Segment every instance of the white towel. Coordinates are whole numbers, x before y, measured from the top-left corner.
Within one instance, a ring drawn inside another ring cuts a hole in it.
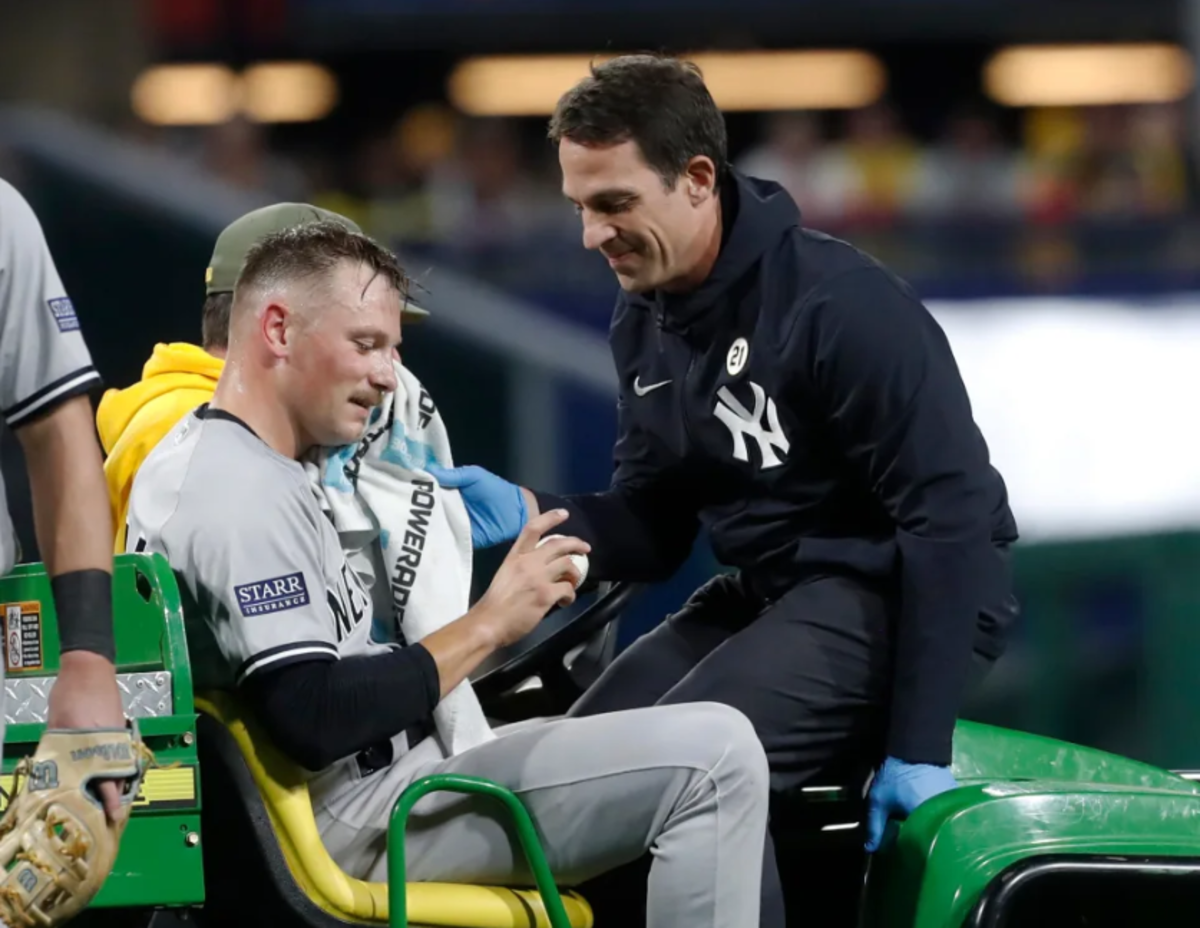
[[[315,451],[303,464],[339,535],[350,565],[376,594],[374,599],[391,603],[391,615],[382,618],[399,627],[407,643],[414,643],[463,615],[468,610],[472,568],[472,544],[469,517],[459,491],[443,489],[423,469],[430,463],[451,468],[453,464],[446,427],[428,392],[413,374],[396,361],[397,387],[372,414],[365,436],[357,444]],[[469,681],[464,680],[442,700],[433,713],[439,739],[446,751],[453,755],[495,738]],[[370,546],[378,544],[385,575],[376,578]]]

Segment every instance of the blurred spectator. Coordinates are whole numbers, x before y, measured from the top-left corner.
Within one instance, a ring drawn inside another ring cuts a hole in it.
[[[1039,218],[1062,221],[1077,218],[1113,218],[1126,219],[1181,212],[1188,205],[1190,186],[1183,129],[1178,110],[1171,107],[1138,107],[1116,106],[1088,108],[1056,115],[1065,129],[1058,134],[1057,143],[1034,153],[1040,180],[1036,208]]]
[[[845,158],[835,158],[826,147],[819,122],[814,114],[806,112],[782,112],[769,115],[765,121],[765,137],[762,143],[751,148],[738,162],[738,167],[747,174],[780,183],[800,206],[805,224],[816,228],[835,225],[844,217],[851,201],[860,197],[856,174]]]
[[[354,218],[370,235],[387,242],[424,243],[434,239],[438,233],[427,185],[430,174],[438,165],[452,156],[457,140],[457,119],[449,109],[436,103],[415,106],[405,113],[390,130],[369,137],[355,149],[348,174],[340,183],[323,186],[313,199],[316,204]]]
[[[1083,121],[1078,110],[1041,108],[1028,111],[1024,118],[1023,133],[1024,151],[1029,167],[1029,180],[1027,202],[1029,219],[1043,223],[1055,223],[1069,220],[1075,211],[1075,196],[1070,180],[1070,166],[1083,142]]]
[[[847,131],[845,141],[836,147],[833,157],[840,170],[850,169],[853,177],[853,192],[848,215],[853,221],[868,224],[885,224],[900,217],[910,204],[917,185],[922,154],[921,149],[903,128],[899,115],[889,102],[878,103],[848,112],[846,117]]]
[[[1131,120],[1130,135],[1135,166],[1143,186],[1142,208],[1149,213],[1178,213],[1187,208],[1193,200],[1194,180],[1187,156],[1186,127],[1183,108],[1178,105],[1148,105],[1134,109]]]
[[[204,131],[200,159],[203,166],[224,181],[243,190],[266,195],[276,200],[305,201],[309,197],[303,173],[293,164],[270,151],[264,126],[243,117],[236,117],[228,121],[208,128]]]
[[[1019,155],[1003,144],[997,123],[981,110],[970,108],[959,111],[950,117],[941,142],[921,158],[910,204],[915,215],[939,219],[979,219],[1012,218],[1022,210],[1022,167]]]
[[[531,171],[516,126],[507,119],[475,119],[464,125],[456,157],[434,167],[429,174],[428,198],[434,238],[443,245],[468,253],[505,245],[538,232],[552,222],[560,222],[565,211],[556,190],[546,183],[539,183]]]
[[[1116,215],[1126,217],[1140,213],[1144,202],[1142,178],[1139,173],[1130,136],[1129,110],[1117,107],[1092,107],[1084,113],[1085,126],[1084,143],[1069,167],[1069,179],[1074,185],[1077,212],[1086,216]]]

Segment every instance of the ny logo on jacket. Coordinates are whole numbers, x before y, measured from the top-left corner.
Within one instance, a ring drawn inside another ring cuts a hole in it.
[[[635,551],[670,550],[673,564],[704,526],[719,562],[754,574],[763,589],[783,591],[809,572],[847,569],[883,579],[894,577],[898,534],[936,532],[949,538],[1014,539],[1016,532],[1003,481],[992,466],[947,338],[910,286],[853,245],[801,226],[798,207],[779,185],[732,172],[722,193],[722,248],[709,277],[689,293],[620,293],[610,329],[610,343],[621,386],[613,487],[652,530],[654,545],[631,545]]]
[[[763,469],[776,467],[784,462],[776,453],[776,449],[786,454],[791,446],[781,427],[775,401],[767,397],[763,388],[758,383],[750,382],[754,397],[754,407],[752,412],[747,410],[730,391],[726,385],[718,390],[718,401],[714,409],[714,416],[729,429],[733,440],[733,455],[737,460],[747,462],[749,457],[746,439],[751,438],[757,443],[761,456]],[[764,413],[769,424],[764,426]]]

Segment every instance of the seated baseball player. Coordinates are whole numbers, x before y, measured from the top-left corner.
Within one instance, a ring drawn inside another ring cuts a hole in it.
[[[186,413],[211,399],[221,372],[228,343],[228,323],[234,285],[248,249],[262,236],[295,225],[321,220],[339,220],[357,232],[360,228],[347,218],[309,204],[283,202],[258,208],[234,220],[218,235],[205,274],[205,297],[201,311],[201,343],[175,342],[156,344],[150,358],[145,363],[141,380],[123,389],[107,389],[96,408],[96,425],[105,456],[104,471],[113,513],[116,552],[124,551],[128,501],[134,477],[146,456]],[[406,302],[403,321],[412,322],[426,315],[425,311]]]
[[[535,720],[499,728],[455,730],[458,711],[443,712],[456,694],[471,694],[467,677],[487,656],[532,631],[556,602],[571,603],[578,574],[569,557],[589,549],[575,537],[544,540],[566,516],[553,510],[530,521],[477,604],[419,639],[382,642],[371,634],[372,593],[347,560],[344,540],[312,487],[313,449],[358,446],[399,384],[393,353],[399,345],[407,279],[392,255],[340,223],[318,222],[265,236],[249,252],[234,291],[227,358],[211,402],[189,412],[146,458],[133,482],[126,549],[161,552],[176,570],[189,621],[189,642],[197,688],[234,690],[278,747],[307,771],[318,826],[331,855],[347,873],[362,879],[386,880],[386,829],[395,798],[417,777],[444,772],[488,777],[514,790],[531,809],[557,880],[573,886],[653,852],[647,899],[647,922],[659,926],[757,926],[767,809],[767,767],[762,747],[746,718],[727,706],[705,703],[649,708],[579,719]],[[519,847],[495,809],[475,797],[435,794],[418,803],[406,839],[410,880],[514,884],[531,882]],[[433,506],[461,505],[458,494],[425,482]],[[414,544],[415,529],[380,543]],[[469,715],[469,697],[456,707]]]

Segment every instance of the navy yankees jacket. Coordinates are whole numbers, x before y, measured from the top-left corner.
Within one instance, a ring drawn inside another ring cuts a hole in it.
[[[720,561],[741,571],[748,587],[768,602],[808,579],[841,574],[894,590],[899,606],[888,752],[911,762],[948,763],[953,729],[973,645],[996,656],[1003,648],[1006,619],[985,608],[1010,596],[1006,546],[1018,537],[1004,482],[992,464],[945,334],[908,284],[847,242],[801,227],[798,207],[781,186],[731,171],[723,183],[723,244],[714,269],[701,287],[687,294],[619,294],[609,338],[619,378],[618,429],[612,485],[606,492],[561,497],[539,493],[541,510],[563,505],[572,513],[561,529],[589,540],[591,577],[651,582],[668,578],[686,559],[702,524]]]

